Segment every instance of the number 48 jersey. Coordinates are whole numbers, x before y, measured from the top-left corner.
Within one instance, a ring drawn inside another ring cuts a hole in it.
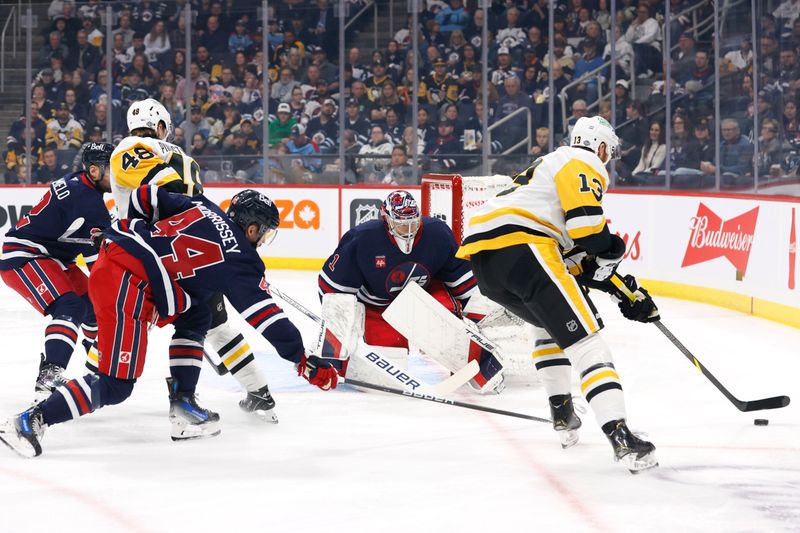
[[[469,220],[469,227],[456,257],[469,258],[472,254],[485,250],[494,250],[516,245],[537,242],[543,239],[555,239],[564,251],[579,245],[591,254],[607,249],[610,237],[602,207],[602,199],[607,189],[609,179],[606,169],[599,158],[592,152],[579,147],[564,146],[536,160],[531,167],[515,177],[512,187],[500,193],[475,210]]]
[[[111,186],[119,218],[127,218],[129,201],[132,191],[143,185],[157,185],[171,192],[192,196],[203,193],[198,164],[178,146],[155,138],[132,136],[128,136],[118,145],[111,156]]]

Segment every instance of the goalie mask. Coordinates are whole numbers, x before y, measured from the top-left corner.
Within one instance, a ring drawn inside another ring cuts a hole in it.
[[[381,209],[381,215],[390,233],[395,240],[400,250],[405,254],[409,254],[412,250],[415,238],[421,226],[421,219],[419,209],[416,201],[411,194],[406,191],[398,190],[390,193],[383,203]]]

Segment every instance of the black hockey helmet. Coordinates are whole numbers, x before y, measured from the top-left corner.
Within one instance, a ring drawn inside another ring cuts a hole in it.
[[[280,222],[279,212],[271,199],[255,190],[247,189],[236,194],[232,199],[226,214],[244,231],[252,224],[257,224],[259,228],[258,238],[256,246],[273,241]]]
[[[109,143],[92,143],[87,144],[82,155],[82,161],[84,169],[88,171],[89,166],[93,164],[104,168],[109,164],[112,153],[114,149],[113,145]]]

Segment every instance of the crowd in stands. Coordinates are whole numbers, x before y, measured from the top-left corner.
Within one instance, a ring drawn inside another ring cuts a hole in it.
[[[748,5],[728,13],[727,36],[715,54],[710,27],[692,27],[693,20],[708,20],[715,3],[698,0],[618,0],[616,20],[611,19],[610,0],[560,0],[555,7],[552,67],[548,47],[548,0],[492,0],[485,13],[474,0],[419,0],[419,70],[414,70],[412,18],[376,51],[347,45],[343,79],[338,76],[338,19],[331,0],[276,0],[269,3],[267,43],[263,42],[261,22],[255,15],[261,0],[84,1],[52,0],[42,48],[35,57],[30,126],[24,116],[11,127],[6,155],[7,183],[46,182],[79,165],[81,145],[94,140],[118,141],[126,134],[125,113],[131,102],[154,96],[168,108],[175,126],[175,140],[197,159],[206,181],[263,182],[268,171],[272,182],[297,183],[338,182],[342,165],[348,182],[416,184],[423,172],[473,172],[481,166],[484,115],[492,128],[488,142],[495,172],[514,173],[548,151],[551,135],[559,145],[579,117],[598,113],[618,126],[623,158],[615,166],[619,184],[663,186],[668,166],[675,187],[710,187],[718,170],[726,187],[751,185],[755,171],[763,180],[797,175],[800,141],[797,106],[800,83],[800,0],[776,0],[759,15],[755,66]],[[666,87],[663,56],[665,31],[671,36],[670,87]],[[31,131],[33,176],[24,175],[25,131]],[[106,57],[105,6],[112,5],[111,57]],[[489,20],[488,65],[481,65],[483,20]],[[715,120],[714,86],[718,81],[722,95],[719,125]],[[550,75],[555,89],[553,122],[549,122]],[[350,16],[368,0],[348,0]],[[611,88],[611,48],[615,53],[615,86]],[[185,11],[189,5],[193,16],[188,40]],[[693,5],[701,5],[694,18],[681,14]],[[412,114],[414,98],[419,103],[415,133]],[[665,1],[673,14],[667,25],[663,18]],[[716,128],[720,133],[719,156],[714,145]],[[665,114],[665,99],[670,98],[671,116]],[[340,113],[344,115],[344,133],[340,140]],[[415,144],[420,168],[413,168]],[[412,88],[415,75],[419,81],[417,95]],[[484,91],[490,106],[482,109]],[[113,92],[106,94],[110,75]],[[264,53],[270,66],[264,72]]]

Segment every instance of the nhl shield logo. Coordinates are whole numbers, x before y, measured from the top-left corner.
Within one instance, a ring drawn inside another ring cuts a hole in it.
[[[386,259],[385,255],[380,255],[382,256],[375,256],[375,267],[378,268],[385,268],[386,266]]]
[[[350,204],[350,228],[354,227],[360,224],[372,220],[378,220],[380,215],[381,200],[375,199],[354,199]]]
[[[574,332],[578,329],[578,325],[576,321],[575,320],[571,320],[565,324],[569,332]]]

